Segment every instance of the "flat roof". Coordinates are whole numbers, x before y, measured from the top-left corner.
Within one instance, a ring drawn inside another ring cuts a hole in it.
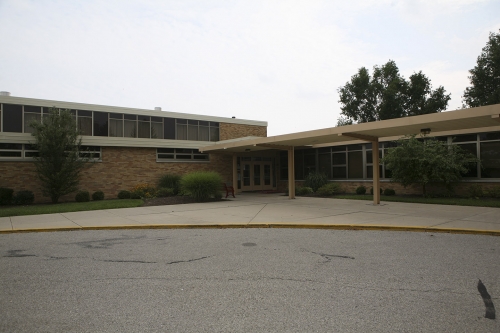
[[[59,101],[10,96],[0,96],[0,103],[30,105],[46,107],[55,107],[69,109],[94,111],[118,113],[144,115],[148,116],[176,118],[228,123],[261,126],[268,126],[267,121],[262,121],[242,119],[211,116],[164,111],[112,106]]]
[[[202,152],[221,152],[228,153],[274,149],[287,149],[291,147],[305,146],[315,148],[337,143],[350,142],[356,139],[367,141],[390,139],[412,134],[419,134],[422,129],[431,129],[431,135],[439,133],[453,131],[463,131],[474,129],[494,128],[500,126],[500,104],[486,106],[408,117],[342,126],[288,134],[268,137],[252,138],[235,142],[223,141],[202,148]]]

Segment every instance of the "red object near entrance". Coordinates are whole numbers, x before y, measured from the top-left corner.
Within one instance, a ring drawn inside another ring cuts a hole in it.
[[[226,194],[225,198],[227,198],[230,193],[235,199],[234,191],[234,187],[226,184],[227,183],[223,183],[223,187],[226,192]]]

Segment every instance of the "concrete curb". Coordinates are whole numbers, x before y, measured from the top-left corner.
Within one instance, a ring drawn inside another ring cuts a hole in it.
[[[109,226],[75,227],[52,228],[30,229],[0,230],[0,234],[39,232],[73,231],[80,230],[112,230],[135,229],[206,229],[255,228],[276,228],[299,229],[319,229],[342,230],[357,230],[380,231],[400,231],[446,233],[461,234],[472,234],[483,235],[500,236],[500,230],[484,230],[468,229],[446,228],[420,227],[410,226],[362,225],[346,225],[306,224],[274,223],[260,223],[258,224],[217,224],[195,225],[182,224],[154,225],[131,225]]]

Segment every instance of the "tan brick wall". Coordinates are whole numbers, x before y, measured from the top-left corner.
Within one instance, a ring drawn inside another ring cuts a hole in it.
[[[210,154],[210,162],[156,162],[156,148],[102,147],[102,162],[96,162],[89,168],[84,170],[81,175],[80,189],[87,190],[91,193],[101,189],[105,194],[105,198],[115,198],[120,190],[130,190],[134,185],[142,183],[156,184],[160,176],[167,173],[172,173],[181,175],[195,171],[215,171],[221,174],[225,182],[232,182],[232,156]],[[33,162],[0,162],[0,187],[12,188],[16,192],[20,190],[30,190],[34,192],[36,202],[50,202],[49,197],[42,197],[40,183],[36,176],[35,168]],[[62,197],[60,201],[74,201],[75,193]]]
[[[250,136],[267,137],[267,126],[260,126],[237,124],[221,123],[219,124],[220,134],[220,140],[226,140],[244,137]]]

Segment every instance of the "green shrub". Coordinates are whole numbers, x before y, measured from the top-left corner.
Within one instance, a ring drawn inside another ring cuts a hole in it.
[[[295,190],[295,194],[301,196],[313,193],[313,189],[311,187],[303,186],[297,186]]]
[[[215,197],[221,190],[222,182],[223,182],[221,177],[218,173],[214,172],[193,172],[185,175],[181,178],[180,183],[181,188],[184,192],[188,194],[197,201],[203,201],[208,199],[213,196]]]
[[[500,187],[498,186],[496,187],[494,187],[487,190],[486,192],[489,197],[496,198],[500,198]]]
[[[328,183],[328,180],[326,175],[322,173],[315,172],[311,172],[306,176],[305,181],[304,183],[305,187],[309,187],[312,188],[313,192],[316,192],[319,188]]]
[[[467,189],[467,191],[469,195],[469,197],[474,198],[484,197],[483,196],[484,194],[481,185],[477,184],[472,184],[474,185],[470,185]]]
[[[90,201],[90,195],[88,191],[80,191],[76,194],[75,199],[75,201],[80,202],[86,202]]]
[[[118,194],[118,198],[121,199],[129,199],[131,198],[131,194],[130,191],[125,190],[121,190]]]
[[[324,185],[317,190],[317,193],[322,196],[331,196],[337,193],[341,193],[342,192],[342,188],[340,184],[338,183],[329,183]]]
[[[370,188],[370,194],[373,195],[373,188],[374,187]],[[380,194],[384,193],[383,192],[383,190],[381,187],[380,189]]]
[[[170,188],[174,190],[174,195],[178,195],[180,186],[180,181],[181,177],[179,175],[171,174],[166,174],[162,176],[161,176],[158,182],[158,188]]]
[[[14,193],[13,189],[8,188],[0,187],[0,205],[7,205],[12,203],[13,199],[13,193]]]
[[[95,192],[92,195],[92,200],[96,201],[103,200],[104,198],[104,193],[101,191],[99,190]]]
[[[214,197],[216,200],[221,200],[223,196],[222,192],[219,192],[215,194]]]
[[[157,190],[156,196],[159,197],[165,197],[174,196],[175,194],[174,190],[173,188],[163,187]]]
[[[32,191],[26,190],[21,191],[17,192],[14,198],[14,203],[17,205],[28,205],[33,203],[34,201],[34,194]]]
[[[389,196],[395,195],[395,191],[394,189],[386,188],[383,193],[384,195]]]
[[[136,192],[131,192],[130,195],[130,199],[142,199],[140,192],[134,191]]]
[[[366,192],[366,187],[364,186],[360,186],[356,188],[356,194],[365,194]]]

